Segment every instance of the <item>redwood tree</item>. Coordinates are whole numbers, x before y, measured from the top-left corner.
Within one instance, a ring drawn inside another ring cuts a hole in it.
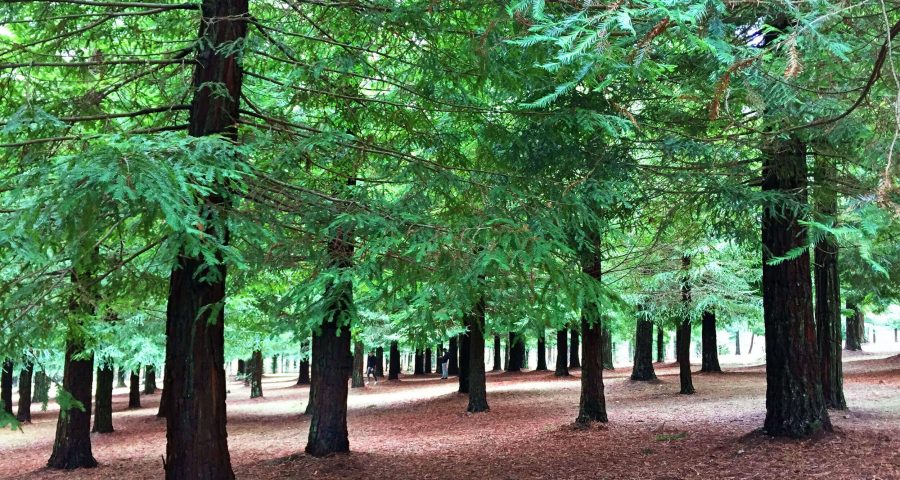
[[[364,347],[361,341],[355,341],[353,344],[353,360],[351,380],[351,388],[361,388],[365,387],[364,364],[366,359],[364,351]]]
[[[537,346],[537,364],[536,371],[547,371],[546,353],[545,336],[543,332],[541,332],[538,337]]]
[[[226,268],[220,252],[216,252],[214,262],[208,262],[203,256],[183,251],[171,273],[167,312],[167,336],[166,361],[172,380],[167,424],[166,477],[174,479],[234,479],[227,445],[224,358],[224,308],[226,288]],[[198,43],[188,130],[188,134],[195,137],[219,135],[236,142],[242,79],[239,49],[229,47],[242,44],[246,36],[249,16],[248,0],[202,0]],[[227,244],[229,231],[221,219],[227,206],[223,186],[207,195],[201,216],[210,220],[204,231],[205,235]]]
[[[459,336],[459,390],[458,388],[459,393],[469,393],[469,380],[471,355],[470,350],[471,343],[469,330],[467,330]],[[464,326],[469,327],[468,321],[464,316],[463,320]]]
[[[568,354],[568,345],[567,347],[568,334],[566,329],[557,330],[557,353],[555,370],[554,375],[557,376],[569,376],[567,356]]]
[[[17,414],[18,421],[25,423],[31,423],[32,383],[32,379],[34,366],[31,361],[26,360],[24,365],[20,372],[19,381],[19,398]]]
[[[806,145],[798,139],[793,137],[787,140],[775,140],[763,149],[763,170],[762,191],[784,195],[791,203],[764,206],[762,220],[763,268],[762,283],[766,349],[766,372],[767,382],[765,431],[772,436],[806,437],[821,430],[832,430],[822,393],[820,363],[817,347],[813,311],[809,253],[806,228],[800,223],[807,200],[807,186]]]
[[[476,304],[473,312],[465,317],[468,329],[468,345],[469,355],[467,363],[467,379],[469,398],[467,411],[472,413],[483,412],[489,410],[486,395],[485,360],[484,356],[485,352],[484,324],[485,320],[485,301],[483,296]]]
[[[494,343],[493,352],[493,371],[502,371],[502,346],[501,342],[500,335],[495,333],[493,336]]]
[[[716,317],[714,311],[710,310],[705,310],[702,315],[701,336],[701,351],[702,357],[701,372],[722,372],[719,362],[718,355],[718,349],[716,331]]]
[[[249,374],[250,380],[250,398],[258,398],[263,396],[262,383],[262,375],[264,366],[262,354],[260,350],[253,350],[250,362],[250,370]]]
[[[676,332],[676,358],[679,365],[680,389],[680,394],[693,394],[695,391],[691,378],[690,355],[691,323],[690,313],[691,293],[691,288],[689,280],[685,274],[682,287],[682,297],[683,317],[679,323]],[[682,267],[686,271],[690,268],[691,260],[689,256],[682,256]]]
[[[525,353],[524,336],[515,332],[509,332],[508,337],[508,347],[510,354],[509,361],[507,367],[507,371],[512,372],[516,372],[521,371],[524,361]]]
[[[575,328],[571,328],[571,337],[569,359],[569,368],[581,368],[581,364],[579,360],[579,333]]]
[[[581,391],[578,415],[575,422],[582,425],[594,422],[606,422],[607,420],[601,358],[602,354],[600,303],[596,300],[591,300],[582,308],[581,323],[581,330],[583,338],[583,360],[581,379]],[[601,278],[601,262],[598,253],[584,263],[583,270],[590,277],[599,282]]]
[[[638,318],[636,326],[635,343],[633,368],[631,376],[631,380],[636,380],[643,381],[656,379],[655,373],[652,361],[652,333],[653,325],[651,321],[645,318]]]
[[[0,374],[0,400],[3,404],[3,408],[9,415],[13,415],[12,391],[13,379],[13,371],[14,365],[11,359],[6,358],[2,364],[2,374]]]
[[[393,341],[390,343],[389,360],[389,367],[388,380],[398,380],[400,371],[400,357],[399,346],[397,341]]]
[[[112,421],[112,394],[114,379],[114,374],[112,364],[107,363],[97,369],[97,373],[94,420],[92,431],[98,433],[110,433],[114,431]]]
[[[130,381],[129,394],[129,400],[128,407],[129,409],[141,407],[140,398],[140,379],[138,371],[134,370],[130,372],[129,383]]]

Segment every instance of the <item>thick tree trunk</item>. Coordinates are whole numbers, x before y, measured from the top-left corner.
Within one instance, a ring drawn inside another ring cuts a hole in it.
[[[129,403],[128,406],[129,409],[141,407],[140,398],[140,379],[138,371],[132,371],[130,374]]]
[[[375,371],[376,377],[384,377],[384,351],[383,347],[376,347],[376,366]]]
[[[353,345],[353,361],[351,383],[351,388],[361,388],[365,387],[364,364],[366,359],[362,342],[356,341]]]
[[[851,315],[846,318],[846,350],[855,351],[863,350],[861,346],[864,341],[864,318],[861,311],[857,305],[848,301],[846,304],[846,308],[852,311]]]
[[[607,326],[603,326],[601,332],[601,344],[602,348],[601,353],[601,360],[603,369],[608,370],[614,370],[613,358],[614,348],[611,331]]]
[[[171,377],[167,423],[167,443],[165,467],[167,479],[234,479],[227,442],[226,419],[226,384],[224,368],[224,310],[226,286],[226,269],[224,263],[209,266],[202,257],[182,254],[171,274],[167,313],[167,341],[166,364]],[[248,0],[203,0],[201,4],[200,37],[192,85],[193,89],[188,134],[194,137],[222,135],[236,142],[242,79],[238,49],[228,47],[242,42],[246,36],[249,16]],[[201,218],[223,217],[226,213],[226,202],[221,193],[214,192],[206,196]],[[218,232],[211,221],[204,233],[228,241],[228,230]],[[217,261],[222,262],[221,255],[217,253]]]
[[[41,410],[46,411],[49,400],[50,377],[42,370],[35,373],[34,391],[32,397],[32,403],[39,403],[42,405]]]
[[[569,358],[569,368],[576,369],[581,368],[581,364],[579,358],[579,333],[575,328],[571,328],[571,336]]]
[[[238,359],[237,366],[237,376],[241,378],[245,376],[247,372],[246,363],[243,359]]]
[[[112,421],[112,394],[114,378],[113,366],[108,364],[97,369],[97,376],[95,398],[95,407],[93,428],[92,431],[99,433],[110,433],[114,431]]]
[[[701,331],[702,352],[701,372],[718,373],[722,372],[719,362],[718,356],[717,333],[716,317],[714,311],[708,310],[703,312]]]
[[[430,347],[426,347],[424,357],[424,374],[428,374],[432,373],[432,351]]]
[[[583,338],[583,361],[581,376],[581,391],[578,416],[575,423],[582,425],[587,425],[594,422],[607,422],[603,377],[602,358],[602,333],[601,316],[598,302],[590,301],[582,308],[581,323],[581,330]],[[597,281],[601,281],[601,265],[598,254],[583,265],[583,271]]]
[[[567,359],[568,353],[568,333],[566,329],[557,330],[557,352],[554,376],[569,376],[568,363]]]
[[[637,320],[636,327],[634,357],[633,370],[631,376],[632,380],[646,381],[656,379],[652,358],[653,325],[651,321],[642,318]]]
[[[249,374],[250,380],[250,398],[256,398],[263,397],[262,380],[264,366],[264,362],[262,354],[260,350],[253,350],[250,362],[250,370]]]
[[[470,350],[471,344],[470,333],[468,330],[459,336],[459,393],[469,393],[469,379],[471,354]],[[463,318],[464,325],[468,327],[466,317]]]
[[[846,403],[843,391],[840,282],[838,270],[838,244],[833,235],[827,234],[814,248],[815,317],[822,383],[822,391],[826,407],[836,409],[846,409]],[[836,172],[832,163],[821,158],[817,158],[815,172],[816,180],[819,186],[816,190],[816,202],[823,221],[830,221],[837,213],[837,195],[832,186],[836,179]]]
[[[469,355],[467,363],[467,372],[469,400],[467,410],[472,413],[483,412],[489,410],[486,395],[485,360],[485,340],[484,336],[485,312],[485,301],[483,296],[476,305],[473,312],[467,316],[468,338],[468,345]]]
[[[126,374],[126,370],[122,367],[118,367],[116,370],[116,388],[126,388],[127,386],[125,382]]]
[[[155,367],[152,365],[146,365],[144,371],[144,394],[155,394],[157,390],[155,371]]]
[[[831,430],[831,425],[822,395],[820,361],[817,349],[813,312],[809,254],[806,227],[800,224],[797,211],[805,207],[807,173],[805,144],[794,138],[788,141],[777,141],[763,153],[763,190],[792,196],[796,203],[789,206],[768,206],[764,208],[762,220],[763,266],[763,298],[766,350],[766,371],[767,383],[765,431],[772,436],[806,437],[820,430]],[[781,261],[774,265],[770,263],[773,258],[782,257],[800,248],[803,252],[795,258]]]
[[[459,364],[458,360],[459,356],[458,340],[458,336],[454,336],[449,339],[449,347],[450,354],[448,366],[448,375],[459,375]]]
[[[314,403],[306,452],[315,458],[350,451],[347,426],[347,412],[348,384],[353,366],[353,356],[351,352],[351,315],[353,303],[353,284],[347,281],[339,283],[327,285],[324,297],[328,305],[326,316],[322,324],[320,334],[314,336],[313,359],[313,384],[315,388]],[[350,233],[342,228],[338,228],[328,247],[330,266],[342,270],[352,267],[353,245],[349,240]],[[355,179],[349,178],[348,185],[355,185]],[[358,347],[362,356],[362,344]]]
[[[297,385],[310,385],[310,359],[304,359],[299,361],[298,368],[298,378]]]
[[[536,371],[547,371],[546,350],[545,339],[545,335],[543,332],[539,334],[537,344],[537,362]]]
[[[501,342],[500,335],[495,333],[493,336],[494,341],[493,352],[493,371],[502,371],[502,346]]]
[[[398,343],[397,341],[392,341],[390,345],[389,356],[389,369],[388,380],[398,380],[400,371],[400,355]]]
[[[690,356],[691,324],[690,314],[691,292],[691,287],[686,274],[682,288],[683,318],[678,327],[676,334],[676,355],[679,366],[680,388],[680,394],[691,394],[695,393],[691,377]],[[691,260],[689,256],[683,256],[682,261],[683,268],[686,273],[690,266]]]
[[[416,347],[414,357],[414,375],[424,375],[424,357],[421,349]]]
[[[506,371],[513,372],[517,372],[521,371],[524,361],[525,351],[524,340],[524,336],[515,332],[509,332],[508,337],[508,348],[510,352],[510,356]]]
[[[86,356],[83,351],[84,346],[83,339],[77,337],[71,330],[66,341],[66,350],[64,364],[63,389],[70,394],[73,400],[80,402],[80,406],[72,406],[68,409],[61,409],[57,423],[56,434],[52,453],[47,465],[51,468],[62,469],[91,468],[98,465],[92,454],[90,435],[91,404],[92,400],[91,390],[93,377],[93,352]]]
[[[32,382],[33,372],[33,363],[27,360],[20,372],[19,379],[19,397],[17,415],[18,421],[25,423],[31,423]]]
[[[665,360],[665,337],[664,330],[662,325],[657,325],[656,328],[657,333],[656,338],[656,361],[659,363],[663,363]]]
[[[3,404],[3,410],[12,417],[13,413],[12,391],[13,383],[13,371],[14,365],[11,359],[7,358],[3,360],[2,369],[2,374],[0,374],[0,400]]]

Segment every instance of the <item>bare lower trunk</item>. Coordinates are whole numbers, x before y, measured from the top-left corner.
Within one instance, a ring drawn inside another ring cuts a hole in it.
[[[701,345],[702,355],[701,372],[718,373],[722,372],[719,362],[718,355],[718,349],[716,331],[717,327],[715,314],[711,309],[703,312],[702,319]]]
[[[13,371],[14,365],[11,359],[6,358],[2,364],[2,374],[0,374],[0,401],[2,401],[4,411],[11,416],[13,415],[12,388],[13,386]]]
[[[537,362],[536,371],[547,371],[546,353],[545,336],[543,332],[539,334],[537,344]]]
[[[353,361],[351,381],[351,388],[361,388],[365,387],[364,368],[365,357],[364,352],[364,347],[361,341],[355,341],[353,347]]]
[[[253,351],[250,363],[250,398],[258,398],[263,396],[262,383],[262,376],[264,364],[262,354],[260,350]]]
[[[66,342],[66,350],[64,366],[63,389],[71,395],[71,399],[79,402],[81,406],[72,406],[68,409],[61,409],[57,423],[56,434],[52,454],[47,464],[49,468],[64,469],[89,468],[95,467],[97,463],[92,454],[90,435],[90,424],[92,400],[91,392],[93,372],[93,353],[85,355],[83,351],[84,342],[75,333],[71,333]]]
[[[95,403],[94,422],[92,431],[98,433],[110,433],[114,431],[112,421],[112,395],[114,376],[112,365],[108,364],[97,369],[97,376],[95,398]]]
[[[469,315],[467,325],[469,332],[469,339],[468,381],[468,387],[469,399],[467,411],[472,413],[483,412],[489,410],[486,395],[485,360],[484,356],[485,346],[484,332],[485,310],[485,302],[483,298],[475,305],[474,311]]]
[[[140,397],[140,378],[137,371],[131,371],[130,376],[129,401],[128,408],[141,408]]]
[[[155,394],[157,390],[155,368],[153,365],[146,365],[144,372],[144,394]]]
[[[795,138],[788,141],[777,140],[763,152],[763,191],[772,191],[791,196],[799,207],[769,206],[764,208],[762,223],[763,263],[763,299],[766,347],[766,372],[767,382],[765,431],[772,436],[806,437],[822,430],[832,430],[822,393],[820,364],[813,317],[812,290],[806,228],[801,223],[797,213],[806,203],[806,147]],[[771,264],[773,258],[783,257],[798,249],[803,250],[798,257]]]
[[[383,347],[377,347],[376,352],[376,362],[375,373],[376,377],[384,377],[384,351]]]
[[[642,318],[637,319],[635,339],[634,360],[631,378],[633,380],[643,381],[656,379],[655,373],[652,361],[652,333],[653,323],[646,319]]]
[[[846,350],[855,351],[863,350],[861,346],[864,341],[864,318],[862,313],[856,304],[848,301],[845,307],[853,312],[846,319]]]
[[[26,361],[19,375],[19,398],[17,414],[18,421],[25,423],[31,423],[32,382],[33,370],[33,365],[30,361]]]
[[[602,329],[599,303],[590,300],[582,310],[581,323],[581,328],[583,344],[583,361],[581,376],[581,391],[578,416],[575,423],[586,425],[595,422],[607,422],[607,417],[602,370]],[[601,280],[601,266],[599,256],[595,256],[583,266],[583,271],[596,280]]]
[[[568,335],[567,330],[563,329],[557,331],[557,353],[554,376],[569,376],[568,363],[567,359],[568,351]]]
[[[512,372],[517,372],[522,370],[525,352],[524,339],[521,334],[514,332],[510,332],[508,338],[508,348],[510,352],[510,358],[507,367],[507,371]]]
[[[571,328],[571,336],[569,358],[569,368],[576,369],[581,368],[581,364],[579,358],[579,334],[575,328]]]
[[[612,340],[612,334],[609,328],[604,326],[601,331],[601,342],[602,346],[601,353],[601,361],[603,369],[608,370],[614,370],[613,358],[614,346]]]
[[[470,332],[467,330],[466,332],[460,335],[459,346],[460,361],[459,362],[459,393],[469,394],[469,379],[471,355],[470,350],[471,343],[470,338]],[[464,317],[463,321],[466,326],[466,320]]]
[[[695,390],[692,383],[690,364],[690,349],[691,327],[690,311],[691,295],[691,287],[689,281],[686,277],[682,286],[682,299],[684,311],[684,316],[679,325],[676,334],[676,355],[679,366],[680,388],[680,394],[693,394]],[[683,270],[687,271],[690,267],[691,258],[685,255],[682,259]]]
[[[424,358],[422,350],[416,347],[414,355],[414,375],[424,375]]]
[[[492,371],[502,371],[502,347],[501,340],[499,334],[494,334],[493,337],[494,341],[493,364]]]
[[[661,324],[657,325],[656,346],[656,361],[659,363],[663,363],[665,360],[665,337],[664,330]]]
[[[459,374],[459,363],[458,359],[459,357],[458,340],[457,336],[454,336],[449,339],[449,347],[450,355],[448,367],[448,371],[449,375],[455,375]]]
[[[389,356],[389,369],[388,380],[398,380],[400,371],[400,354],[399,349],[398,342],[392,341],[390,345]]]

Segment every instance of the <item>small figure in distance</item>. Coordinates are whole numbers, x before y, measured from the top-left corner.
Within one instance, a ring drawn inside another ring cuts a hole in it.
[[[376,369],[377,359],[374,352],[370,351],[367,358],[367,381],[370,376],[374,379],[375,386],[378,382],[376,373]]]
[[[448,371],[449,367],[450,353],[449,349],[444,352],[444,353],[439,359],[440,364],[442,369],[441,379],[444,380],[448,379]]]

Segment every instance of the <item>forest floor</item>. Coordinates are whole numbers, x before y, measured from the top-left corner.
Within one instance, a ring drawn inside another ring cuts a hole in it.
[[[676,365],[657,364],[658,382],[629,381],[630,367],[604,373],[610,423],[583,430],[572,427],[579,401],[578,371],[570,378],[555,378],[551,372],[488,373],[488,400],[492,411],[474,415],[465,414],[467,398],[456,393],[457,380],[407,376],[398,382],[383,382],[350,392],[348,421],[352,454],[313,459],[304,453],[310,418],[297,414],[305,409],[308,388],[296,387],[293,374],[265,376],[264,398],[251,400],[242,382],[229,382],[228,425],[231,460],[238,479],[297,478],[482,479],[686,479],[900,479],[900,357],[857,353],[845,356],[845,387],[849,411],[830,413],[836,432],[800,442],[769,438],[757,432],[765,416],[765,374],[762,366],[727,369],[725,374],[694,374],[695,395],[680,395]],[[155,417],[160,394],[141,397],[144,408],[127,411],[127,393],[117,393],[114,398],[114,434],[92,434],[93,453],[101,465],[95,469],[60,472],[43,468],[52,448],[57,412],[37,412],[34,423],[20,432],[0,431],[0,478],[33,479],[83,479],[87,478],[162,479],[165,448],[165,421]]]

